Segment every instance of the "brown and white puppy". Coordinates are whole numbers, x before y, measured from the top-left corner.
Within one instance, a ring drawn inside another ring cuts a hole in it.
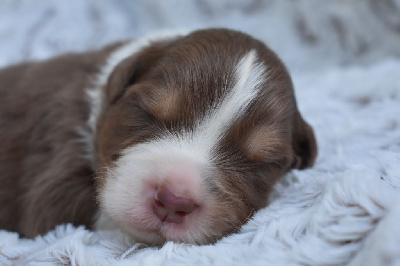
[[[44,233],[58,224],[70,222],[100,228],[119,227],[139,241],[151,244],[160,244],[168,240],[199,244],[211,243],[228,234],[236,231],[256,211],[268,205],[269,194],[274,183],[292,167],[303,168],[313,164],[316,154],[316,143],[312,129],[302,118],[297,109],[290,77],[284,66],[274,53],[262,43],[245,34],[225,29],[208,29],[182,35],[144,39],[112,45],[98,51],[79,54],[68,54],[42,62],[29,62],[0,70],[0,228],[16,231],[29,238]]]

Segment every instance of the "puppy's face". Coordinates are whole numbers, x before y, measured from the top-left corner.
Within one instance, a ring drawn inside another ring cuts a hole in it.
[[[151,244],[160,244],[168,240],[199,244],[211,243],[225,235],[236,231],[249,219],[254,212],[267,205],[267,199],[272,186],[291,167],[303,168],[313,164],[316,152],[316,145],[312,130],[302,119],[297,109],[290,78],[282,63],[265,45],[244,34],[226,30],[204,30],[166,41],[154,43],[119,63],[108,79],[105,89],[106,101],[97,125],[96,158],[99,175],[97,182],[98,198],[102,211],[127,232],[139,241]]]

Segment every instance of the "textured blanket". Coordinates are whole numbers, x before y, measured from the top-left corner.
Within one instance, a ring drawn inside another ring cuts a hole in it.
[[[247,265],[400,265],[400,11],[400,1],[392,0],[370,1],[366,0],[336,1],[288,0],[262,1],[187,1],[179,4],[175,1],[87,1],[3,1],[0,16],[0,65],[26,59],[40,59],[66,50],[83,50],[120,38],[136,37],[145,32],[174,27],[186,27],[224,26],[243,30],[265,41],[280,55],[291,70],[300,111],[315,130],[319,146],[319,153],[315,166],[311,169],[290,172],[275,187],[270,206],[260,211],[236,234],[228,236],[213,245],[195,246],[169,242],[160,248],[150,247],[133,241],[119,231],[94,232],[68,225],[61,225],[46,235],[31,239],[22,239],[15,233],[0,230],[0,265]]]

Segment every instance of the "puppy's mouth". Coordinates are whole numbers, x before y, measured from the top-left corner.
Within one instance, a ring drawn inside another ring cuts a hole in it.
[[[185,190],[180,188],[181,182],[173,184],[166,183],[160,184],[156,182],[146,181],[142,183],[142,190],[140,199],[133,201],[123,210],[114,211],[110,208],[106,208],[106,212],[110,218],[120,226],[124,231],[130,235],[137,241],[152,245],[160,245],[168,241],[181,242],[192,244],[203,244],[211,242],[205,233],[210,229],[206,227],[207,222],[208,204],[204,201],[203,197],[197,197]],[[187,187],[186,183],[182,187]]]
[[[205,208],[203,203],[187,195],[183,195],[169,189],[168,187],[148,182],[143,187],[143,200],[140,208],[140,213],[134,211],[130,212],[127,225],[132,228],[135,228],[135,238],[137,229],[142,230],[146,232],[146,242],[155,240],[148,239],[148,233],[157,235],[159,242],[171,241],[197,244],[200,242],[194,238],[194,232],[199,230],[199,223],[204,217],[203,213]],[[132,229],[128,230],[128,234]]]

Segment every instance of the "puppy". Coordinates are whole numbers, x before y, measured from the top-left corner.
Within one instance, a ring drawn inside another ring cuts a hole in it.
[[[278,57],[262,43],[243,33],[224,29],[208,29],[175,36],[163,36],[113,44],[97,51],[78,54],[67,54],[41,62],[28,62],[2,69],[0,75],[0,228],[18,232],[23,236],[32,237],[44,233],[62,223],[71,223],[99,229],[120,228],[140,242],[156,245],[171,241],[199,244],[212,243],[224,236],[237,230],[260,208],[266,207],[272,186],[291,168],[304,168],[313,165],[317,149],[313,131],[302,118],[297,108],[290,76]]]

